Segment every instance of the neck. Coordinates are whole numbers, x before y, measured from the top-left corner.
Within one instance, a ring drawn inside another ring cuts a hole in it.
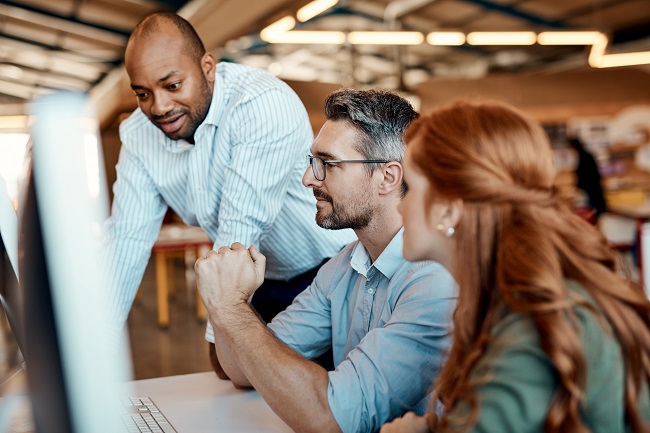
[[[373,263],[374,263],[402,227],[402,219],[400,214],[395,209],[390,212],[378,216],[371,221],[369,225],[361,229],[354,229],[355,233],[368,252]]]

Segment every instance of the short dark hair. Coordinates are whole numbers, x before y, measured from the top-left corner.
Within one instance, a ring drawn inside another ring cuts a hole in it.
[[[204,44],[191,24],[186,20],[175,13],[169,12],[157,12],[147,16],[138,23],[134,29],[129,39],[129,43],[136,38],[149,38],[156,35],[160,27],[160,22],[165,22],[173,24],[176,29],[181,33],[184,43],[184,51],[192,57],[195,61],[200,62],[206,51]]]

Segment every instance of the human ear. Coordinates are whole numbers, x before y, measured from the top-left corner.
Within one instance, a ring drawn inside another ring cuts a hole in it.
[[[460,221],[462,215],[463,209],[463,201],[460,199],[453,199],[447,201],[439,207],[439,217],[437,225],[440,225],[445,228],[452,228],[456,229]]]
[[[216,61],[212,53],[206,52],[201,59],[201,63],[200,61],[202,71],[208,81],[212,84],[215,80],[216,68]]]
[[[380,194],[386,194],[390,193],[396,189],[401,188],[402,183],[403,179],[403,167],[399,162],[395,161],[390,161],[384,164],[382,168],[381,167],[382,178],[380,186]]]
[[[463,201],[460,199],[454,199],[452,200],[447,200],[443,202],[439,201],[436,205],[431,207],[429,214],[429,223],[438,230],[443,233],[447,233],[447,236],[452,236],[456,229],[463,213]]]

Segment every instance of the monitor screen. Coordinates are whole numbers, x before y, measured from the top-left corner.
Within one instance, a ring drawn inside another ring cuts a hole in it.
[[[122,382],[130,377],[129,362],[125,344],[115,345],[109,334],[106,294],[101,277],[101,249],[103,238],[102,225],[109,212],[97,122],[91,113],[86,96],[78,93],[58,93],[43,97],[32,104],[32,146],[18,208],[18,237],[19,277],[23,301],[22,317],[25,345],[24,352],[29,392],[37,432],[113,433],[121,430],[117,408]]]

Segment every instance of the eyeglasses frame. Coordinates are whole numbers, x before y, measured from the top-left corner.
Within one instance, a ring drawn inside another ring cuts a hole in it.
[[[321,182],[325,180],[327,171],[325,168],[328,164],[337,163],[386,163],[390,160],[377,160],[373,159],[367,160],[362,160],[358,159],[354,160],[326,160],[322,158],[309,154],[307,156],[308,164],[311,166],[313,175],[317,180]],[[319,179],[316,173],[316,170],[313,163],[314,158],[322,161],[324,167],[323,174],[323,178]]]

